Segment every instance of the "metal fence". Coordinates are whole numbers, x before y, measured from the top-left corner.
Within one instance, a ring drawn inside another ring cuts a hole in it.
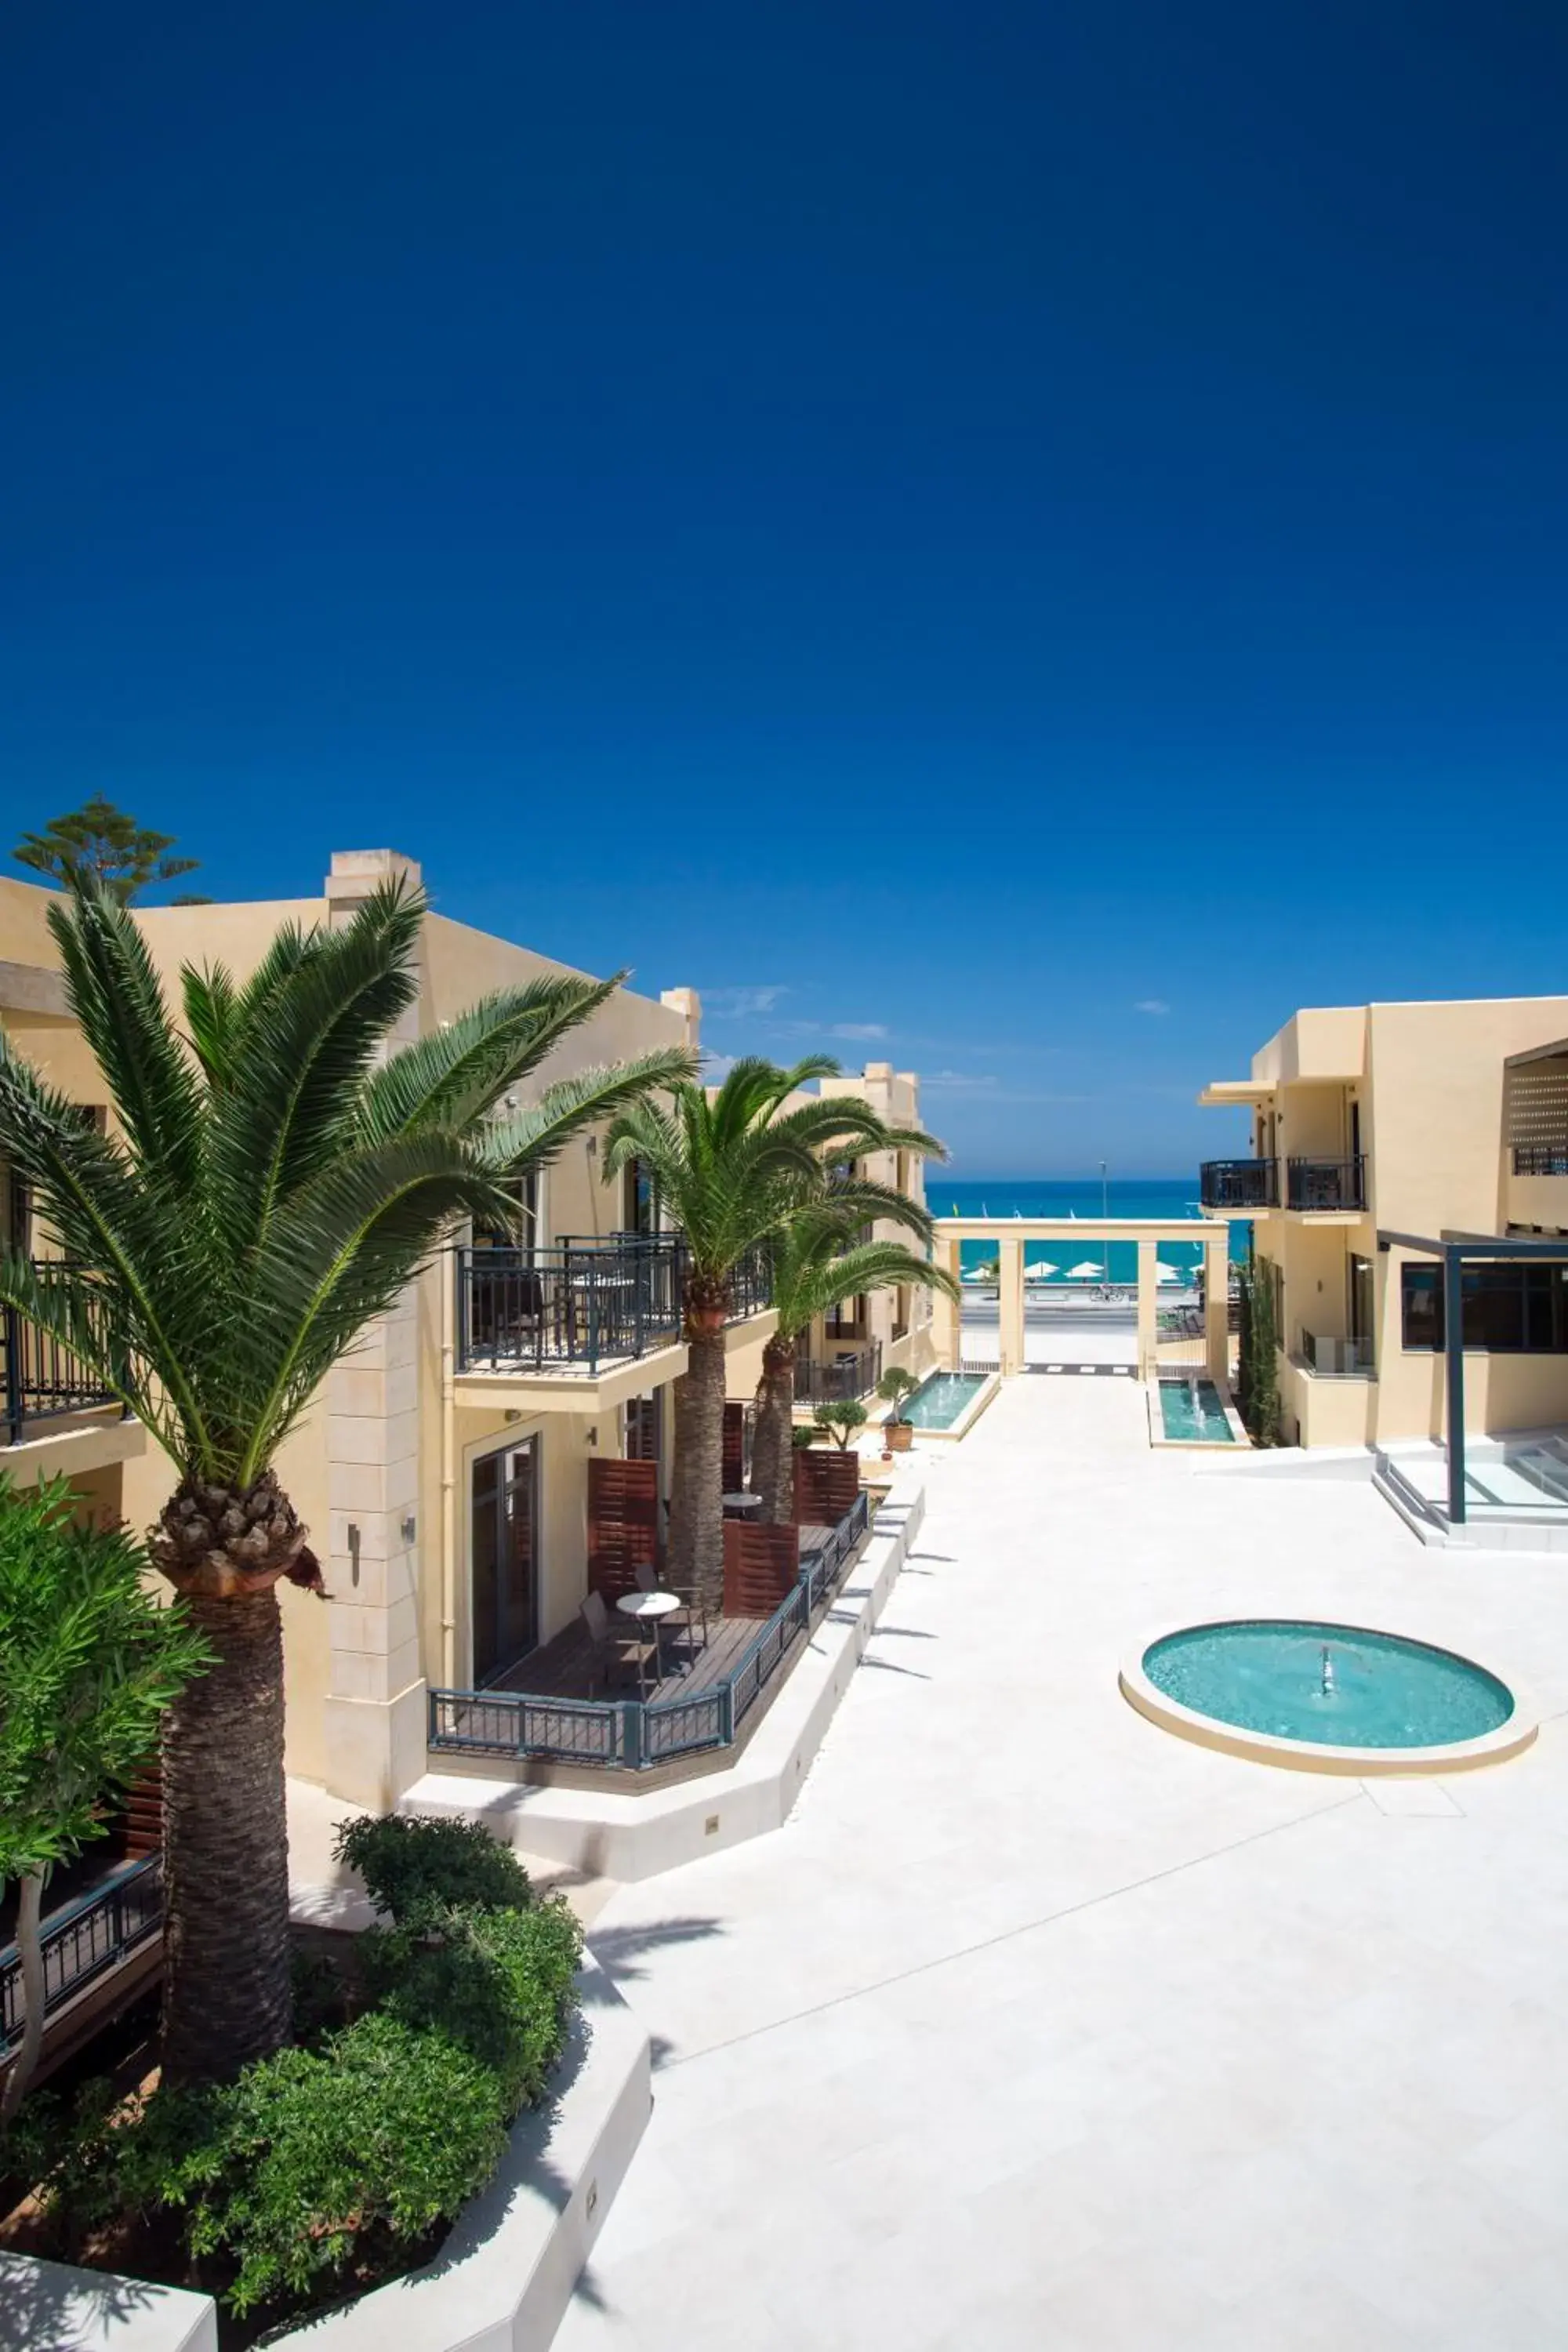
[[[26,1422],[68,1414],[114,1402],[100,1382],[63,1344],[8,1307],[0,1311],[0,1428],[5,1443],[19,1444]],[[45,1286],[62,1271],[60,1261],[34,1261],[34,1271]]]
[[[686,1755],[731,1744],[752,1708],[832,1601],[868,1527],[868,1498],[863,1491],[821,1547],[804,1559],[795,1585],[721,1681],[663,1700],[573,1701],[495,1691],[431,1690],[427,1735],[431,1748],[641,1770]]]
[[[161,1932],[163,1907],[162,1855],[148,1856],[110,1884],[84,1897],[47,1925],[42,1938],[46,2018]],[[8,2047],[20,2039],[25,2021],[21,1958],[15,1943],[0,1950],[0,2047]]]
[[[568,1365],[595,1374],[602,1361],[635,1359],[679,1339],[688,1257],[681,1235],[617,1236],[601,1242],[575,1240],[544,1250],[463,1246],[457,1251],[457,1369],[538,1370]],[[742,1261],[732,1276],[731,1321],[759,1311],[771,1303],[771,1262],[758,1250]]]
[[[1203,1163],[1200,1170],[1200,1202],[1205,1208],[1238,1209],[1278,1205],[1278,1163],[1271,1158],[1248,1160],[1219,1160]]]
[[[874,1340],[868,1348],[827,1360],[798,1360],[795,1368],[795,1394],[797,1402],[810,1405],[858,1400],[876,1388],[882,1371],[882,1342]]]
[[[1289,1159],[1287,1164],[1287,1206],[1291,1210],[1310,1212],[1359,1211],[1365,1207],[1363,1155],[1335,1160],[1301,1157]]]

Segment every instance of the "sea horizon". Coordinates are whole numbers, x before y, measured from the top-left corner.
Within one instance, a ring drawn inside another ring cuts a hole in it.
[[[1019,1218],[1155,1218],[1175,1222],[1202,1217],[1196,1177],[1125,1178],[1092,1176],[1076,1179],[999,1180],[950,1178],[939,1168],[927,1168],[926,1205],[934,1216],[994,1217],[1001,1227]],[[1026,1267],[1049,1263],[1055,1269],[1046,1281],[1070,1283],[1073,1266],[1100,1265],[1109,1282],[1122,1284],[1136,1281],[1136,1243],[1104,1244],[1086,1241],[1081,1255],[1071,1258],[1057,1243],[1026,1244]],[[1160,1258],[1185,1273],[1194,1270],[1202,1258],[1203,1243],[1162,1243]],[[1247,1256],[1251,1225],[1239,1221],[1231,1225],[1229,1255],[1237,1261]],[[992,1254],[984,1241],[962,1244],[963,1270],[972,1271]]]

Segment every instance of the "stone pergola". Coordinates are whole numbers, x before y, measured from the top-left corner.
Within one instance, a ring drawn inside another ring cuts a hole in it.
[[[935,1221],[935,1258],[957,1281],[961,1271],[961,1245],[965,1242],[985,1243],[999,1263],[1000,1369],[1004,1378],[1025,1370],[1025,1251],[1026,1243],[1086,1244],[1133,1243],[1137,1244],[1137,1364],[1140,1378],[1150,1377],[1157,1361],[1157,1259],[1161,1244],[1201,1243],[1204,1248],[1205,1366],[1216,1384],[1228,1381],[1228,1226],[1225,1222],[1187,1217],[1173,1220],[984,1218],[940,1218]],[[933,1338],[941,1364],[957,1370],[961,1360],[961,1307],[938,1295],[934,1301]]]

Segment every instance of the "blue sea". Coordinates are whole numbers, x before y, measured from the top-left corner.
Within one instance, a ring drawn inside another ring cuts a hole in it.
[[[1110,1180],[1103,1192],[1100,1179],[1043,1181],[963,1181],[949,1178],[940,1167],[927,1167],[926,1202],[933,1216],[993,1217],[1003,1228],[1017,1215],[1026,1218],[1118,1218],[1184,1220],[1201,1216],[1195,1178]],[[1108,1264],[1106,1280],[1127,1285],[1136,1281],[1136,1243],[1086,1243],[1076,1252],[1058,1242],[1026,1244],[1026,1265],[1047,1261],[1058,1266],[1049,1282],[1066,1281],[1071,1265],[1081,1263]],[[1202,1244],[1162,1243],[1159,1253],[1163,1261],[1184,1269],[1194,1269],[1202,1258]],[[994,1247],[979,1241],[962,1244],[963,1266],[967,1271],[994,1256]],[[1230,1255],[1236,1261],[1247,1257],[1250,1227],[1243,1222],[1231,1225]]]

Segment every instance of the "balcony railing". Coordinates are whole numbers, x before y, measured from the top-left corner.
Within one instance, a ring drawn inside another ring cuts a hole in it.
[[[1568,1143],[1515,1145],[1512,1149],[1512,1171],[1515,1176],[1568,1176]]]
[[[161,1932],[163,1913],[163,1856],[153,1854],[43,1924],[42,1943],[45,2017],[53,2013]],[[21,1959],[14,1943],[0,1950],[0,2053],[19,2040],[26,2021]]]
[[[460,1248],[457,1253],[457,1369],[539,1371],[567,1368],[595,1375],[602,1362],[634,1359],[675,1343],[680,1335],[687,1254],[681,1235],[616,1236],[604,1243],[578,1242],[549,1249]],[[754,1314],[771,1304],[771,1265],[764,1252],[755,1252],[740,1264],[732,1274],[731,1321]]]
[[[1315,1335],[1303,1328],[1300,1334],[1300,1352],[1310,1369],[1320,1377],[1365,1378],[1373,1371],[1373,1340],[1365,1338],[1335,1338]]]
[[[99,1381],[66,1348],[9,1307],[0,1310],[0,1444],[19,1444],[26,1423],[72,1413],[115,1402]],[[58,1266],[58,1261],[35,1261],[35,1271],[46,1286]]]
[[[428,1695],[428,1745],[432,1750],[521,1757],[641,1772],[685,1755],[731,1746],[763,1693],[820,1622],[868,1531],[868,1498],[864,1489],[820,1548],[803,1559],[796,1582],[722,1679],[672,1700],[573,1700],[495,1690],[432,1689]]]
[[[1205,1208],[1235,1209],[1275,1207],[1279,1202],[1278,1163],[1273,1158],[1204,1162],[1200,1171],[1200,1202]]]
[[[1309,1212],[1360,1211],[1365,1208],[1364,1154],[1342,1160],[1322,1160],[1305,1157],[1292,1158],[1288,1160],[1287,1205],[1290,1210]]]
[[[859,1400],[875,1388],[880,1378],[882,1367],[882,1343],[877,1341],[853,1354],[828,1360],[797,1360],[795,1369],[795,1393],[797,1403],[813,1405]]]

